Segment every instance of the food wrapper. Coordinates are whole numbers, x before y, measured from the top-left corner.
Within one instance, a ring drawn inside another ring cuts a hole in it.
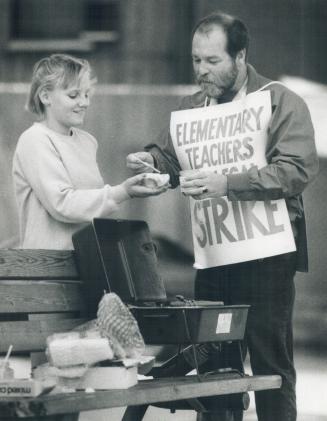
[[[136,320],[128,308],[115,293],[109,293],[104,295],[99,304],[97,315],[97,324],[101,334],[108,339],[115,355],[119,358],[124,358],[128,357],[132,358],[136,358],[142,355],[145,349],[145,345]]]
[[[99,331],[93,330],[91,331],[81,331],[83,332],[73,331],[64,333],[60,333],[52,335],[47,338],[47,354],[49,362],[56,367],[65,367],[83,364],[90,365],[103,360],[112,359],[114,354],[109,342],[108,338],[102,336]]]
[[[159,188],[169,183],[170,178],[169,174],[150,173],[146,173],[143,180],[143,184],[147,187],[152,188]]]

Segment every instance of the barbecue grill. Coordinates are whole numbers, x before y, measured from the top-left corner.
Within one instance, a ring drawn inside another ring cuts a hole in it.
[[[98,304],[104,291],[114,292],[127,304],[137,320],[146,344],[190,344],[195,343],[231,341],[243,339],[248,309],[248,305],[238,305],[226,306],[221,302],[186,300],[172,300],[167,298],[164,282],[158,271],[155,247],[147,223],[143,221],[98,218],[73,235],[73,242],[80,272],[85,285],[89,317],[96,317]]]

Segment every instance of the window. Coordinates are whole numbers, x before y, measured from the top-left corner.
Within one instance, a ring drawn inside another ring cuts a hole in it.
[[[99,42],[116,42],[119,37],[120,0],[41,0],[11,0],[9,4],[10,27],[8,37],[8,49],[13,50],[80,50],[84,51],[91,50]]]

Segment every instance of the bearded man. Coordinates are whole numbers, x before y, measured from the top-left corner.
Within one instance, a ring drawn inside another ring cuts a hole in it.
[[[240,100],[248,94],[260,90],[269,90],[271,99],[271,118],[269,123],[265,153],[267,165],[259,169],[254,166],[242,172],[225,175],[203,169],[183,177],[183,193],[196,199],[227,197],[229,201],[256,201],[285,199],[296,245],[296,251],[267,258],[198,270],[195,283],[195,298],[222,301],[226,304],[250,304],[250,308],[244,345],[249,353],[253,374],[279,374],[282,379],[282,387],[277,390],[260,391],[255,393],[258,421],[296,421],[296,397],[295,392],[296,374],[293,359],[293,341],[292,318],[295,294],[294,277],[297,270],[307,271],[307,255],[305,225],[302,192],[318,173],[318,162],[314,139],[314,132],[308,108],[301,98],[281,84],[259,75],[247,61],[249,35],[245,24],[236,17],[217,12],[202,19],[196,26],[192,35],[192,56],[195,75],[201,90],[193,95],[183,98],[180,109],[191,109]],[[127,166],[137,172],[144,172],[149,169],[142,165],[137,158],[157,167],[162,173],[169,173],[172,187],[179,185],[179,172],[181,168],[167,127],[154,142],[145,147],[145,151],[127,156]],[[198,413],[198,420],[211,420],[242,419],[241,413],[221,412]]]

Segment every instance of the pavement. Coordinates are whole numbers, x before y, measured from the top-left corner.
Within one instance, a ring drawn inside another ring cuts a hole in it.
[[[308,349],[302,348],[295,351],[295,360],[297,371],[297,391],[298,421],[327,421],[327,370],[326,351],[318,353]],[[143,421],[196,421],[196,416],[194,411],[177,411],[173,415],[167,410],[153,407],[149,407]],[[120,421],[125,408],[116,408],[109,411],[93,411],[81,414],[79,421]],[[252,393],[250,393],[251,401],[249,409],[244,414],[244,421],[257,421],[254,404],[254,398]],[[246,372],[249,373],[249,368],[246,366]]]

